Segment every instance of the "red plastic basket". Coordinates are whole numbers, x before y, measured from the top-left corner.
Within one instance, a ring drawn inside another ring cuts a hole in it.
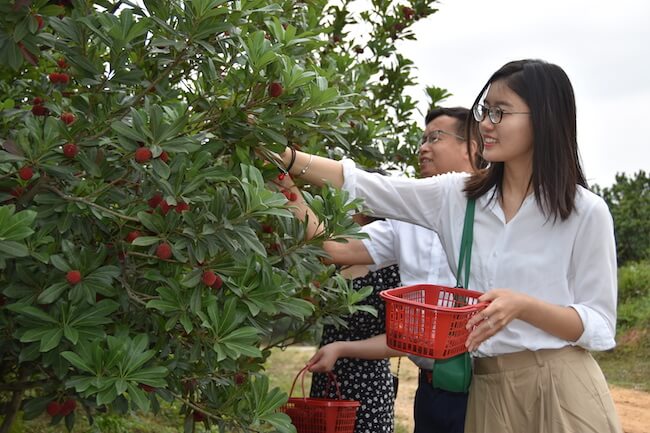
[[[297,378],[301,376],[303,396],[305,395],[304,384],[304,376],[307,370],[307,365],[296,374],[287,404],[281,407],[281,411],[289,415],[298,433],[352,433],[355,427],[357,410],[360,405],[358,401],[340,399],[341,394],[334,373],[328,373],[329,380],[336,385],[338,400],[320,398],[292,397]]]
[[[386,303],[386,335],[387,345],[394,349],[426,358],[445,359],[466,352],[465,343],[469,332],[465,327],[471,317],[486,307],[488,303],[479,303],[477,299],[482,293],[465,289],[428,284],[421,284],[385,290],[379,294]]]

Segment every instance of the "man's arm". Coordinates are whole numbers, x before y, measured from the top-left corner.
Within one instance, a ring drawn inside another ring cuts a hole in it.
[[[323,248],[330,258],[325,258],[324,262],[328,264],[345,265],[372,265],[374,262],[363,242],[359,239],[347,239],[347,242],[327,241],[323,242]],[[290,196],[296,198],[296,200],[289,202],[289,208],[297,219],[303,221],[307,221],[307,228],[306,239],[311,239],[320,234],[323,229],[322,225],[305,200],[300,189],[296,185],[290,176],[286,176],[283,180],[278,180],[278,185],[288,191]]]

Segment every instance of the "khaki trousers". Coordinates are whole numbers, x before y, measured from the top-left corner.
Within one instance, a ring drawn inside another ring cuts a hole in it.
[[[526,351],[489,358],[475,358],[474,373],[470,389],[465,429],[465,433],[623,433],[606,381],[601,370],[591,355],[582,348],[568,346],[561,349],[547,349],[534,352]]]

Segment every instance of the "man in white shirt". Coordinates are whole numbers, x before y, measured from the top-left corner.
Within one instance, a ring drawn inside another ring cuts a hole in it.
[[[420,226],[395,220],[375,221],[363,227],[362,231],[369,235],[369,239],[352,239],[345,243],[330,241],[324,243],[323,247],[330,257],[329,262],[340,265],[370,265],[370,269],[374,270],[395,264],[399,265],[401,281],[404,286],[425,283],[454,286],[456,281],[436,233]],[[465,125],[469,112],[463,107],[435,109],[428,113],[419,154],[420,177],[429,177],[449,172],[472,172],[472,167],[469,154],[467,148]],[[409,355],[410,359],[420,368],[420,376],[414,404],[415,433],[463,433],[468,393],[455,393],[436,388],[432,384],[433,360]]]

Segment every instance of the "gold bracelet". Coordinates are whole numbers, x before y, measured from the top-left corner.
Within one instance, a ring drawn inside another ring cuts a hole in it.
[[[300,177],[304,175],[308,170],[312,162],[313,158],[313,154],[310,154],[310,156],[307,165],[298,173],[297,177]]]

